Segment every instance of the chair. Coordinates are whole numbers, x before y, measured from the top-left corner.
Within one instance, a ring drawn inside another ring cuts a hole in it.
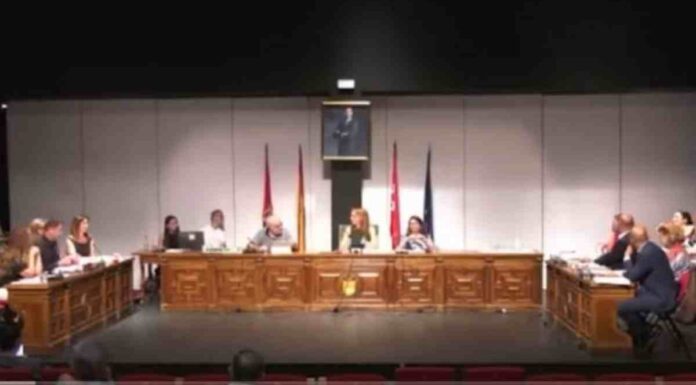
[[[652,325],[651,334],[651,339],[654,339],[661,335],[663,331],[667,331],[680,349],[684,351],[688,360],[692,360],[690,349],[686,340],[674,321],[672,317],[677,308],[667,312],[651,312],[646,317],[647,322]]]
[[[338,382],[356,382],[365,383],[363,382],[372,383],[382,383],[386,381],[385,377],[381,375],[373,373],[345,373],[332,375],[327,376],[327,383]]]
[[[217,382],[222,382],[227,383],[231,381],[229,374],[225,373],[198,373],[194,374],[188,375],[183,378],[184,382],[198,382],[202,383]]]
[[[641,373],[613,373],[609,374],[598,375],[595,379],[595,381],[600,382],[620,382],[629,383],[638,382],[653,383],[655,380],[655,376],[651,374]]]
[[[307,376],[303,375],[284,373],[268,373],[263,375],[259,382],[271,383],[276,382],[300,382],[307,383]]]
[[[118,378],[118,382],[120,383],[137,382],[141,384],[146,383],[169,382],[175,382],[177,378],[173,376],[165,374],[153,373],[132,373],[123,375]]]
[[[400,367],[395,370],[395,377],[396,381],[409,381],[413,382],[424,381],[455,381],[455,369],[450,367]]]
[[[587,383],[588,379],[587,377],[579,374],[571,373],[548,373],[546,374],[541,374],[531,375],[527,376],[526,381],[527,384],[545,383],[549,382],[565,384],[576,384]]]
[[[465,381],[478,382],[488,382],[511,381],[523,381],[525,377],[525,371],[523,367],[508,366],[492,366],[488,367],[473,367],[464,369],[464,374],[463,376]]]
[[[665,375],[663,378],[663,382],[696,382],[696,373],[681,373],[677,374]]]
[[[0,367],[0,381],[6,382],[11,381],[34,381],[35,379],[33,375],[32,369],[28,367]]]

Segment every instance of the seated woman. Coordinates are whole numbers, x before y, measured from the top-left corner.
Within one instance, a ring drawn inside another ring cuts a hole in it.
[[[0,256],[0,287],[22,278],[35,277],[43,271],[39,248],[33,245],[31,235],[27,227],[22,227],[13,230],[8,237],[6,245]]]
[[[345,252],[355,249],[367,249],[374,250],[378,249],[378,240],[375,228],[370,225],[369,214],[364,208],[352,208],[350,216],[350,226],[345,230],[340,239],[339,246],[339,250]]]
[[[66,241],[67,251],[67,255],[78,255],[83,257],[87,257],[95,255],[94,239],[88,234],[89,224],[89,219],[85,216],[77,216],[72,221],[70,229],[70,233]]]
[[[672,223],[673,223],[681,228],[684,236],[684,243],[688,250],[689,248],[694,253],[696,253],[696,228],[693,221],[691,214],[687,211],[678,211],[673,214]]]
[[[419,216],[410,216],[408,223],[408,229],[405,237],[401,241],[399,245],[397,246],[396,251],[416,251],[431,252],[435,250],[435,247],[433,242],[429,235],[425,233],[425,229],[423,221]]]
[[[164,229],[163,236],[161,242],[162,248],[167,249],[179,249],[179,235],[180,231],[178,219],[175,215],[167,215],[164,221]]]
[[[682,282],[682,275],[688,273],[690,262],[690,258],[685,249],[684,244],[684,236],[682,228],[672,223],[663,223],[656,228],[659,235],[660,242],[663,246],[669,259],[670,265],[674,273],[676,283],[677,282]],[[684,287],[679,289],[681,294],[685,288]]]
[[[46,221],[40,218],[34,218],[30,223],[28,228],[32,237],[32,243],[37,246],[39,242],[44,233],[44,229]]]

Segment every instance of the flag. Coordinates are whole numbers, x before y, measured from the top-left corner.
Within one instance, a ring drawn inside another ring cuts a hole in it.
[[[298,174],[297,197],[297,243],[299,252],[305,252],[306,248],[305,227],[305,218],[306,220],[305,211],[304,185],[303,168],[303,159],[302,148],[300,144],[298,155]]]
[[[400,228],[399,194],[397,158],[397,146],[395,141],[393,147],[393,153],[390,188],[391,192],[391,203],[390,207],[391,213],[390,231],[392,243],[392,248],[394,249],[399,245],[401,233]]]
[[[428,146],[427,160],[426,173],[425,185],[424,200],[423,217],[425,228],[425,233],[428,234],[434,241],[433,211],[432,195],[431,176],[431,150]]]
[[[266,217],[273,214],[273,207],[271,195],[271,189],[270,172],[268,156],[268,143],[265,146],[265,166],[264,177],[263,196],[262,219],[262,223],[265,225],[264,221]]]

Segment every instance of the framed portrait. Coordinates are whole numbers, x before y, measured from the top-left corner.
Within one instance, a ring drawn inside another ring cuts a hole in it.
[[[323,101],[322,106],[322,160],[357,161],[369,161],[371,132],[370,127],[370,101]]]

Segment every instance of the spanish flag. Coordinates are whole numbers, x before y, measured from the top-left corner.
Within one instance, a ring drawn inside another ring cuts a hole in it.
[[[306,218],[305,213],[304,182],[303,173],[303,159],[302,148],[300,144],[298,151],[298,173],[297,196],[297,238],[298,252],[306,252],[305,222]]]

